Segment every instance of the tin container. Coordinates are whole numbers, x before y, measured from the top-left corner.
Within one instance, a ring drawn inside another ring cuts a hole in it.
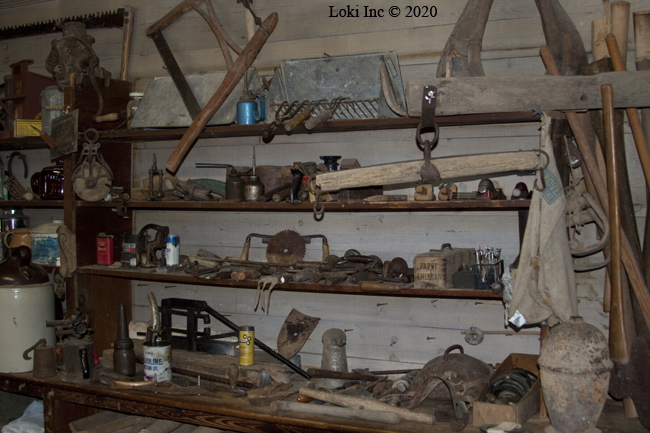
[[[137,266],[139,262],[140,252],[145,251],[145,241],[144,237],[138,241],[138,235],[134,234],[124,234],[123,237],[122,243],[121,264],[122,268],[132,268]]]
[[[180,260],[180,237],[177,235],[171,234],[167,236],[166,243],[165,254],[166,266],[178,265]]]
[[[103,233],[99,233],[97,237],[97,264],[104,265],[111,265],[114,263],[113,246],[113,235],[107,235]]]
[[[414,288],[447,289],[452,289],[452,276],[464,265],[470,266],[476,263],[476,258],[475,249],[471,248],[454,248],[449,244],[443,244],[440,250],[431,249],[428,253],[419,254],[414,257]]]
[[[60,261],[60,254],[57,230],[59,226],[63,225],[63,220],[53,220],[53,222],[39,226],[35,228],[31,229],[31,238],[32,260],[33,263],[41,265],[56,266]]]
[[[171,363],[172,363],[172,348],[170,342],[161,341],[150,344],[144,343],[144,376],[145,380],[158,382],[169,381],[172,379]]]
[[[239,365],[245,366],[254,365],[254,326],[239,326],[239,348],[240,358]]]

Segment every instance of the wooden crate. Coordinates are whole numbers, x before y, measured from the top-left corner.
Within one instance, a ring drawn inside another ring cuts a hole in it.
[[[452,288],[452,275],[457,272],[462,265],[471,265],[476,263],[476,256],[475,249],[471,248],[453,248],[448,244],[444,244],[439,251],[433,249],[426,253],[419,254],[414,257],[414,288],[448,289]]]
[[[508,421],[522,424],[538,411],[540,407],[540,381],[539,378],[528,392],[517,404],[511,405],[501,405],[489,403],[483,401],[488,384],[500,375],[515,368],[520,368],[531,372],[535,374],[539,377],[539,369],[537,363],[539,356],[535,355],[514,353],[509,355],[499,367],[495,371],[481,391],[479,397],[473,406],[473,425],[479,427],[486,424],[498,424],[504,421]]]

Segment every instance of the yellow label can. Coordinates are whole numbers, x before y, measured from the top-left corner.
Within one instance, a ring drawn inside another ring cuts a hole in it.
[[[239,364],[243,366],[254,365],[254,326],[240,326],[239,331]]]

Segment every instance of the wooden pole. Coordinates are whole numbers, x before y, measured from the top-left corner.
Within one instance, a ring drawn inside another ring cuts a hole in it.
[[[611,3],[611,32],[616,38],[621,56],[624,61],[627,57],[627,46],[629,30],[630,2],[625,1],[615,1]]]
[[[124,12],[123,42],[122,50],[120,74],[120,80],[127,80],[132,37],[134,26],[135,8],[127,5]]]
[[[610,358],[626,364],[629,360],[629,355],[626,343],[622,294],[622,275],[621,254],[620,203],[618,191],[618,183],[619,179],[616,164],[617,159],[615,133],[616,124],[613,103],[613,89],[611,85],[602,85],[601,89],[603,97],[603,114],[606,148],[606,161],[609,202],[610,244],[611,309],[610,316]]]
[[[642,71],[650,70],[650,11],[641,11],[633,13],[635,48],[636,56],[635,61],[637,70]],[[646,215],[643,246],[643,263],[645,271],[646,283],[650,282],[650,189],[647,188],[646,197]],[[646,143],[650,143],[650,108],[641,109],[642,128]]]
[[[626,111],[635,142],[646,181],[646,185],[650,186],[650,152],[644,137],[638,110],[635,108],[627,108]],[[606,37],[606,41],[614,67],[615,71],[625,71],[626,68],[617,45],[616,38],[612,33]]]

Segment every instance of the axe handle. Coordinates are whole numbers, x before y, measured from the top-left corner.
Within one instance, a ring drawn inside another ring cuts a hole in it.
[[[650,153],[644,136],[639,114],[637,108],[626,108],[626,111],[640,160],[646,180],[646,185],[650,187]],[[615,36],[609,33],[606,37],[606,42],[614,67],[615,71],[619,72],[627,70],[617,44]]]
[[[120,73],[120,80],[127,80],[130,54],[132,37],[134,28],[134,21],[135,9],[131,6],[125,6],[124,17],[123,40]]]
[[[216,92],[204,107],[185,133],[171,155],[166,164],[166,168],[172,173],[175,173],[183,160],[193,145],[196,139],[207,123],[221,107],[256,58],[264,44],[277,25],[278,19],[278,15],[274,12],[266,18],[261,27],[258,28],[254,36],[248,43],[226,74],[221,84]]]
[[[617,160],[615,134],[616,126],[613,102],[613,90],[611,85],[602,85],[601,89],[603,102],[603,118],[605,141],[607,180],[609,203],[610,245],[610,266],[609,273],[611,281],[610,341],[610,349],[611,357],[619,361],[627,362],[629,354],[627,343],[624,318],[625,312],[623,298],[621,253],[620,200],[618,191],[619,175],[616,164]]]

